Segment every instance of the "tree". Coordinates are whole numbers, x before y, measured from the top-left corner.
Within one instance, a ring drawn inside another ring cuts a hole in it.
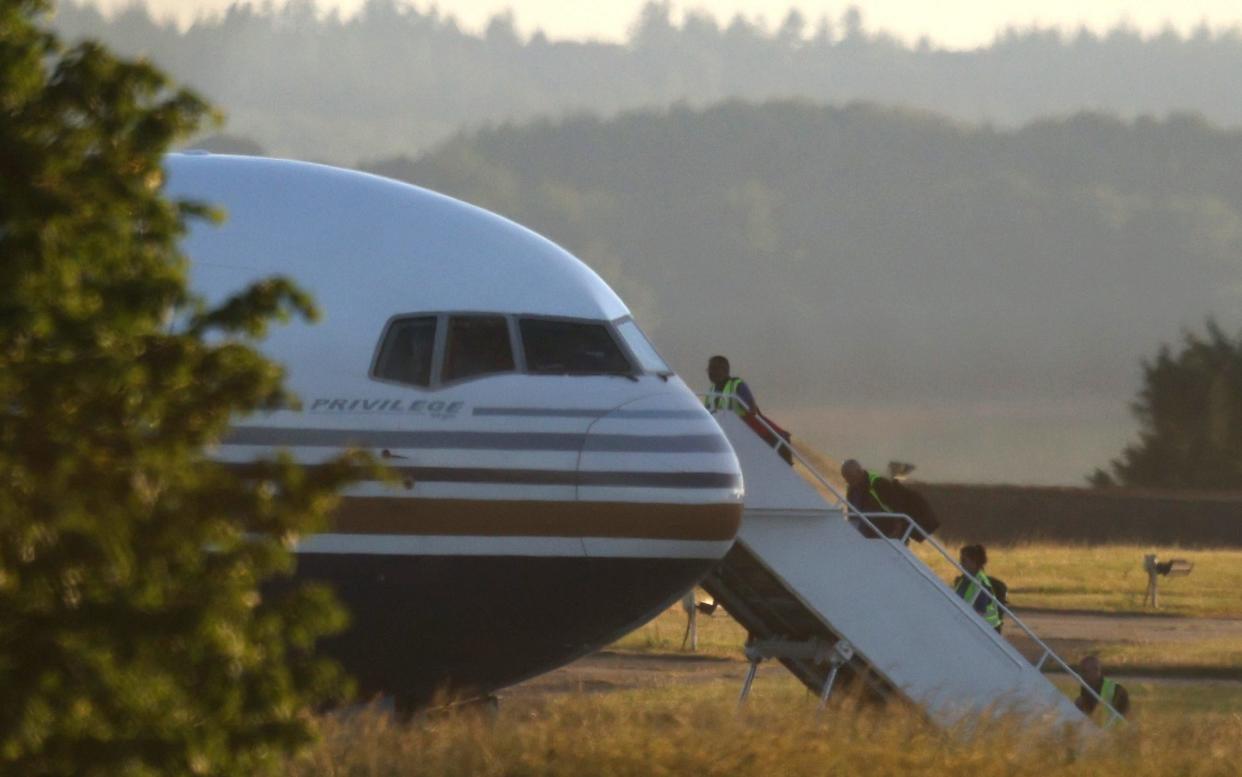
[[[1139,442],[1126,447],[1119,458],[1111,462],[1111,474],[1099,469],[1087,480],[1100,487],[1117,483],[1132,486],[1169,488],[1242,489],[1242,333],[1233,339],[1212,319],[1207,320],[1205,337],[1191,332],[1184,333],[1181,349],[1176,354],[1165,344],[1154,359],[1143,363],[1144,385],[1131,409],[1140,423]]]
[[[285,757],[314,734],[308,710],[343,691],[340,671],[312,654],[316,638],[342,625],[344,615],[325,590],[293,588],[278,597],[260,585],[291,570],[290,539],[320,526],[338,488],[359,472],[348,457],[308,472],[285,458],[259,462],[244,475],[207,460],[203,448],[220,438],[233,418],[291,399],[282,393],[282,371],[252,348],[271,320],[315,314],[308,298],[282,278],[261,282],[216,308],[207,308],[187,290],[186,262],[175,247],[189,218],[216,218],[205,205],[164,200],[160,192],[162,156],[171,143],[190,134],[211,112],[196,95],[175,89],[148,63],[122,61],[92,42],[67,49],[43,27],[49,5],[43,0],[0,1],[0,695],[0,773],[41,775],[274,774]]]

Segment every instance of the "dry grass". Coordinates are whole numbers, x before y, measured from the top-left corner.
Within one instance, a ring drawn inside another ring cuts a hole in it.
[[[289,768],[290,777],[395,777],[399,775],[514,777],[529,775],[563,776],[756,775],[923,775],[973,774],[1003,777],[1140,777],[1172,775],[1233,777],[1242,761],[1242,716],[1220,712],[1189,714],[1173,705],[1160,705],[1146,689],[1134,688],[1134,701],[1160,711],[1087,740],[1069,731],[1013,719],[983,719],[945,733],[904,707],[861,708],[844,698],[824,714],[815,714],[812,702],[790,685],[770,686],[742,712],[736,711],[732,683],[703,688],[596,695],[569,695],[501,709],[493,714],[461,714],[402,725],[378,711],[323,719],[324,742]]]
[[[988,572],[1005,580],[1009,586],[1010,606],[1123,613],[1156,612],[1169,615],[1242,617],[1242,550],[1199,550],[1121,545],[1095,546],[1033,543],[989,548]],[[1148,578],[1141,565],[1145,553],[1157,553],[1162,558],[1187,558],[1196,564],[1190,577],[1162,579],[1160,583],[1161,609],[1143,608],[1142,601]],[[915,551],[946,580],[951,580],[957,571],[928,548],[918,546]]]

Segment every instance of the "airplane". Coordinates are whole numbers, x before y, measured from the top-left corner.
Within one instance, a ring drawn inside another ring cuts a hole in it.
[[[287,385],[300,399],[300,405],[240,418],[210,455],[219,462],[244,463],[285,449],[307,466],[332,458],[350,446],[370,451],[395,470],[400,483],[364,482],[347,489],[327,531],[298,542],[295,579],[328,583],[351,614],[350,627],[321,645],[352,674],[362,695],[388,694],[401,706],[417,709],[438,694],[477,698],[572,661],[615,640],[676,602],[728,552],[740,525],[744,490],[739,463],[725,435],[691,390],[665,363],[618,296],[586,265],[552,242],[498,215],[422,188],[360,172],[289,160],[183,152],[166,158],[166,194],[218,206],[228,214],[224,223],[193,222],[180,247],[190,259],[190,288],[214,304],[265,276],[286,275],[314,297],[323,319],[276,328],[258,347],[287,370]]]

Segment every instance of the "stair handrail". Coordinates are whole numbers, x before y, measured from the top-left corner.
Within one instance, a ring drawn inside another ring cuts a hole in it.
[[[779,451],[783,447],[817,479],[835,498],[844,515],[856,517],[879,537],[884,539],[909,563],[914,564],[915,557],[910,552],[902,553],[909,538],[915,532],[966,578],[976,585],[976,595],[968,604],[973,608],[974,601],[985,588],[978,578],[969,572],[934,538],[920,527],[910,515],[903,513],[864,513],[851,504],[845,496],[760,413],[754,413],[746,402],[734,394],[709,391],[698,395],[705,400],[716,398],[718,407],[707,406],[709,412],[735,412],[727,403],[732,402],[745,411],[747,417],[759,422],[776,440],[772,450]],[[1032,665],[1039,672],[1049,658],[1076,681],[1080,687],[1110,712],[1105,727],[1126,719],[1107,701],[1008,607],[993,595],[994,602],[1042,651],[1039,661]],[[877,528],[869,517],[889,517],[906,521],[907,527],[900,539],[889,537]],[[963,600],[933,573],[929,575],[949,597],[958,601]],[[987,632],[993,629],[980,618],[974,618],[975,622]],[[921,569],[915,564],[915,569],[921,573]],[[722,407],[719,400],[726,400]]]

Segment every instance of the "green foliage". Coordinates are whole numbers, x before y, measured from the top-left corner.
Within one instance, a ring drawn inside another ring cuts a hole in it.
[[[1144,385],[1131,409],[1141,425],[1138,443],[1125,447],[1120,457],[1111,463],[1112,474],[1099,470],[1088,480],[1099,487],[1119,482],[1125,485],[1167,488],[1242,489],[1242,333],[1232,339],[1214,320],[1208,319],[1204,337],[1190,331],[1184,335],[1181,349],[1175,354],[1166,344],[1154,359],[1143,363]]]
[[[48,9],[43,0],[0,2],[0,448],[0,772],[49,775],[257,774],[275,772],[284,756],[312,739],[311,708],[345,689],[337,669],[310,652],[316,638],[342,625],[344,615],[326,591],[283,587],[285,594],[260,594],[259,584],[291,570],[290,540],[320,525],[337,489],[359,471],[348,458],[308,473],[285,459],[257,463],[246,479],[204,458],[204,448],[221,437],[232,418],[284,401],[281,371],[251,347],[273,318],[314,315],[309,300],[284,279],[263,282],[211,311],[186,291],[186,261],[175,249],[188,217],[212,216],[203,205],[169,202],[160,196],[162,154],[210,115],[207,105],[191,92],[174,90],[148,63],[120,61],[99,45],[86,43],[67,50],[40,26]]]

